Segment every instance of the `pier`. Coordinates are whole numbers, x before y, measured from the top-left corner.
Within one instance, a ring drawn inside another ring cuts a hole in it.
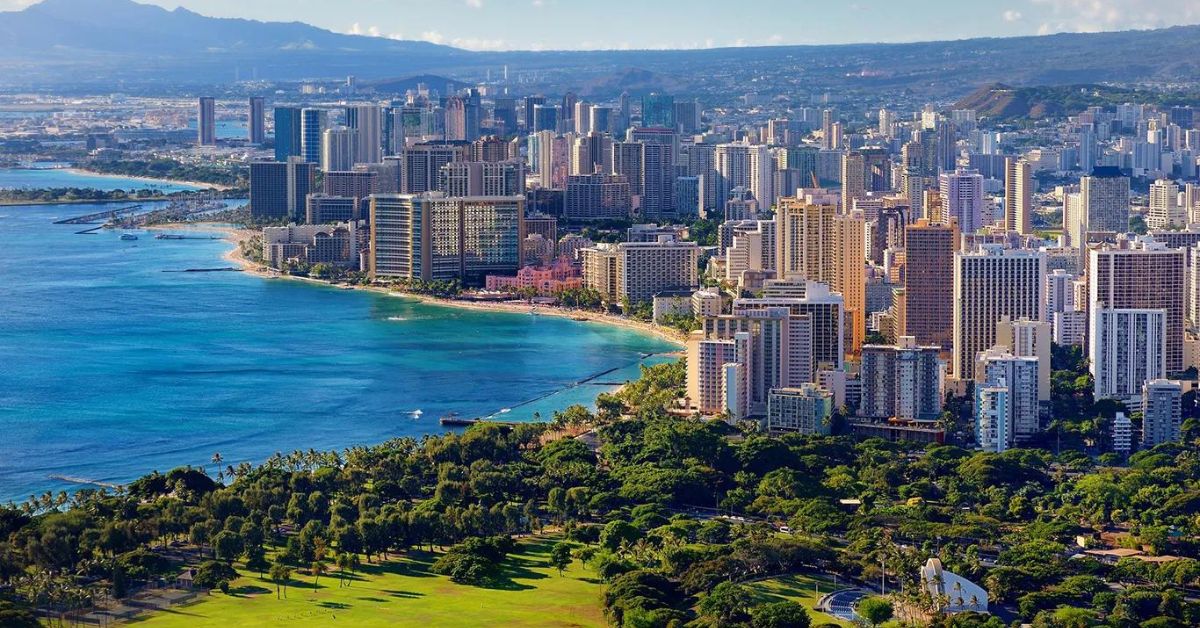
[[[126,215],[131,214],[143,208],[141,204],[111,210],[107,210],[61,220],[53,222],[56,224],[94,224],[100,221],[115,221],[120,217]]]

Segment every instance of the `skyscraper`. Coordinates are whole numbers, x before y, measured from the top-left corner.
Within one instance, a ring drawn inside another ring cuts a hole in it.
[[[849,334],[845,345],[856,354],[865,338],[866,286],[865,224],[862,218],[838,215],[836,205],[811,203],[807,199],[781,198],[776,216],[777,230],[777,254],[778,276],[787,279],[804,279],[823,283],[843,296]]]
[[[1166,313],[1165,346],[1165,374],[1172,374],[1184,370],[1185,271],[1186,267],[1186,250],[1171,248],[1149,236],[1140,236],[1131,240],[1120,237],[1115,244],[1089,251],[1088,269],[1089,309],[1093,311],[1105,308],[1162,310]]]
[[[1082,177],[1080,183],[1079,212],[1072,212],[1070,229],[1072,245],[1079,247],[1086,241],[1087,233],[1096,232],[1125,233],[1129,228],[1130,206],[1130,180],[1116,167],[1096,167],[1091,175]]]
[[[322,137],[320,166],[323,171],[344,171],[353,169],[356,150],[357,133],[352,129],[345,127],[333,127],[325,130]]]
[[[448,197],[441,193],[433,192],[419,195],[375,195],[371,202],[371,254],[369,271],[372,278],[401,278],[431,280],[457,279],[478,284],[486,274],[515,273],[523,262],[522,245],[524,238],[524,197]]]
[[[675,112],[675,101],[673,96],[659,93],[651,93],[642,97],[641,126],[665,128],[675,130],[676,124],[674,116]]]
[[[305,161],[314,164],[320,164],[322,138],[324,130],[328,127],[328,112],[322,109],[310,108],[303,108],[301,112],[301,155]]]
[[[989,452],[1002,452],[1039,431],[1040,425],[1039,402],[1038,359],[1029,357],[1018,357],[1003,351],[988,350],[982,357],[980,368],[983,376],[976,388],[976,438],[978,447]]]
[[[265,142],[266,136],[265,101],[263,97],[250,97],[249,102],[248,141],[252,144],[260,145]]]
[[[355,164],[381,163],[383,154],[383,111],[378,105],[359,105],[346,107],[346,125],[355,132],[355,152],[353,160]]]
[[[270,161],[250,162],[250,203],[251,215],[256,218],[274,219],[285,218],[302,223],[307,212],[305,197],[315,189],[315,164],[308,164],[298,157],[292,157],[284,163]]]
[[[1170,229],[1186,227],[1188,222],[1188,213],[1185,207],[1179,204],[1179,185],[1171,180],[1158,179],[1150,187],[1149,210],[1146,224],[1152,229]]]
[[[543,96],[526,96],[524,99],[524,127],[527,133],[532,133],[537,130],[535,122],[535,107],[546,104],[546,98]]]
[[[861,377],[862,393],[858,416],[883,419],[895,417],[912,420],[934,421],[939,418],[942,408],[940,346],[918,346],[914,337],[906,336],[900,338],[897,345],[865,345],[862,350]]]
[[[1039,251],[1006,249],[997,244],[983,244],[973,251],[955,254],[954,277],[953,344],[952,377],[961,380],[970,379],[973,375],[975,361],[978,354],[994,346],[997,339],[997,325],[1002,318],[1040,320],[1044,303],[1043,293],[1046,264],[1045,254]]]
[[[953,346],[954,278],[954,258],[958,240],[958,232],[955,226],[932,224],[926,220],[920,220],[905,227],[905,266],[903,304],[903,310],[914,314],[904,317],[903,335],[915,337],[917,345],[939,345],[944,359],[948,359]]]
[[[211,146],[216,144],[216,136],[215,125],[216,121],[215,106],[215,98],[206,96],[199,98],[198,107],[197,127],[198,137],[197,143],[201,146]]]
[[[1006,230],[1020,233],[1024,235],[1032,233],[1032,216],[1033,190],[1032,167],[1030,163],[1022,158],[1009,158],[1005,160],[1005,208],[1004,217]]]
[[[983,226],[983,176],[976,171],[961,168],[954,171],[942,173],[939,178],[939,186],[943,215],[947,221],[951,219],[957,220],[960,233],[971,234]]]
[[[275,161],[286,162],[289,157],[302,156],[301,109],[296,107],[275,107],[274,112],[275,140]]]
[[[462,160],[464,149],[461,144],[433,143],[419,143],[406,148],[402,155],[401,178],[400,189],[403,194],[418,194],[437,190],[442,166],[450,162]]]
[[[1167,377],[1166,354],[1171,345],[1166,341],[1167,327],[1167,313],[1161,309],[1145,309],[1095,307],[1090,311],[1089,342],[1090,369],[1094,380],[1094,399],[1110,398],[1133,404],[1141,398],[1144,382]]]
[[[446,99],[444,112],[445,118],[445,139],[448,141],[463,141],[467,140],[466,102],[463,98],[456,96],[452,96]]]

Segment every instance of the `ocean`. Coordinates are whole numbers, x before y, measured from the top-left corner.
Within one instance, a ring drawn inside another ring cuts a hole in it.
[[[591,404],[597,394],[637,375],[639,364],[669,359],[646,355],[678,350],[672,343],[630,330],[548,316],[473,311],[423,304],[411,299],[231,272],[177,272],[185,269],[230,267],[221,257],[231,245],[218,239],[158,240],[143,231],[137,241],[122,241],[118,231],[77,236],[80,225],[52,225],[55,220],[112,207],[95,205],[0,206],[0,344],[0,501],[24,499],[31,494],[80,487],[79,481],[123,483],[147,473],[183,465],[205,465],[219,451],[226,463],[259,462],[276,452],[336,448],[446,431],[437,421],[444,414],[526,421],[576,403]]]

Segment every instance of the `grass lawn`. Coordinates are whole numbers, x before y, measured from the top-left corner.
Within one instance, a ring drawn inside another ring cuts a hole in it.
[[[824,623],[831,623],[843,626],[853,626],[853,624],[816,610],[816,606],[820,597],[835,590],[834,582],[830,579],[808,575],[791,575],[750,583],[746,585],[755,593],[756,603],[770,603],[788,600],[802,604],[809,612],[813,625]],[[846,584],[842,584],[835,588],[845,588]],[[818,586],[820,595],[815,591]]]
[[[240,568],[243,577],[232,583],[229,596],[218,591],[193,603],[146,616],[136,624],[148,628],[183,626],[218,626],[222,628],[287,625],[422,626],[523,626],[604,627],[600,584],[589,570],[576,561],[561,577],[549,563],[549,552],[556,538],[537,538],[524,541],[504,565],[504,578],[492,588],[459,585],[429,570],[437,555],[411,551],[407,557],[381,564],[364,565],[351,586],[340,586],[336,574],[322,575],[317,586],[308,574],[295,571],[285,599],[277,599],[274,584]]]

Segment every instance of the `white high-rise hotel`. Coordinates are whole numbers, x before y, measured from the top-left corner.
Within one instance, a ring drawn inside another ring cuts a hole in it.
[[[974,251],[956,254],[954,271],[953,354],[951,376],[960,380],[972,377],[976,358],[979,353],[993,347],[997,340],[997,326],[1002,318],[1039,320],[1043,318],[1046,258],[1043,252],[1023,249],[1006,249],[996,244],[983,244]]]

